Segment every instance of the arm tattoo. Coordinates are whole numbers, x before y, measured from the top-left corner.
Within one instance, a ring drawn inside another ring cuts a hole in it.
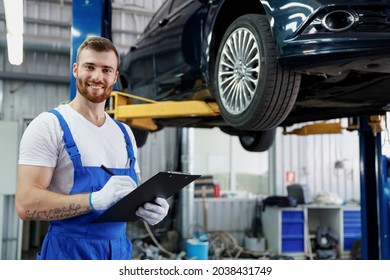
[[[90,212],[90,209],[84,210],[85,211],[80,210],[81,206],[81,205],[70,204],[69,207],[51,209],[48,211],[34,211],[26,210],[26,216],[31,220],[59,220],[73,217],[81,215]]]

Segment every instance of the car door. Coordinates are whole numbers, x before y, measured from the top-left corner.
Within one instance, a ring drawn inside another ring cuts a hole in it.
[[[185,55],[188,51],[185,47],[193,48],[193,46],[184,46],[184,40],[188,34],[186,30],[189,21],[194,13],[194,9],[198,8],[200,4],[197,0],[173,0],[169,13],[161,22],[161,35],[155,55],[156,75],[155,79],[157,88],[158,98],[172,98],[178,88],[182,86],[183,78],[191,67],[186,60]]]
[[[191,91],[194,86],[194,82],[195,78],[194,69],[199,69],[200,57],[200,47],[202,35],[202,30],[203,14],[202,9],[206,6],[198,0],[172,0],[169,12],[164,18],[160,18],[159,24],[160,26],[159,37],[159,41],[156,46],[155,55],[155,73],[156,99],[174,99],[180,97],[174,95],[178,92],[185,94]]]
[[[121,67],[121,78],[124,89],[127,92],[136,94],[140,96],[151,98],[155,98],[156,94],[154,80],[156,75],[155,62],[155,56],[160,41],[161,29],[160,21],[167,17],[173,0],[166,0],[153,16],[137,41],[130,49],[124,58]]]
[[[130,51],[126,56],[123,63],[122,74],[128,85],[127,92],[158,100],[180,98],[175,96],[176,93],[187,94],[192,91],[193,86],[200,75],[200,54],[202,35],[202,25],[204,21],[205,14],[204,10],[209,6],[198,0],[166,0],[154,15],[134,47],[132,47]]]

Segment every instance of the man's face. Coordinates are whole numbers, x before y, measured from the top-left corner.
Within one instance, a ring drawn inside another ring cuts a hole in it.
[[[95,103],[100,103],[105,101],[110,95],[118,76],[117,65],[117,59],[114,52],[110,51],[100,52],[88,49],[81,51],[79,58],[79,63],[73,65],[73,73],[76,79],[76,85],[77,91],[89,101]]]

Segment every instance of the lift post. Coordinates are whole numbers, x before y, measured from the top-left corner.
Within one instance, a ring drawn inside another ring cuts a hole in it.
[[[112,40],[111,28],[112,18],[112,5],[110,0],[95,1],[77,0],[72,0],[72,17],[71,38],[70,79],[70,101],[76,96],[76,84],[75,79],[73,76],[73,64],[76,60],[77,50],[78,46],[89,36],[98,36],[107,38]]]
[[[389,224],[389,210],[390,194],[387,179],[387,158],[383,157],[382,152],[382,148],[381,133],[375,131],[375,127],[369,117],[364,116],[359,118],[359,134],[360,164],[361,199],[362,247],[362,258],[369,260],[381,260],[390,259]]]

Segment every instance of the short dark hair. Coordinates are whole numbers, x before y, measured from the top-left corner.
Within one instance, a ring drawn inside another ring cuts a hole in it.
[[[117,58],[117,70],[119,69],[120,59],[119,54],[116,48],[112,42],[108,39],[103,37],[88,37],[79,47],[77,51],[76,61],[77,65],[79,61],[79,55],[83,49],[91,49],[100,52],[109,51],[113,51],[115,54]]]

